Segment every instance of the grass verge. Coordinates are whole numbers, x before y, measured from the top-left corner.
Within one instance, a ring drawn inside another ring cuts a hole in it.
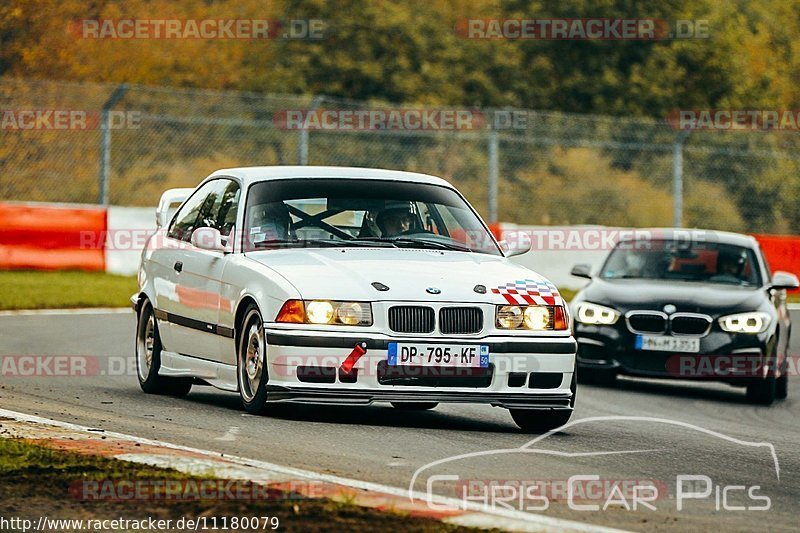
[[[48,272],[32,271],[0,271],[0,310],[41,309],[89,307],[130,307],[130,296],[137,291],[137,279],[132,276],[121,276],[97,272],[69,271]]]
[[[130,520],[154,519],[172,521],[173,527],[164,530],[173,531],[180,519],[205,517],[210,529],[213,516],[220,526],[224,516],[231,525],[233,517],[277,517],[278,528],[264,527],[265,520],[259,520],[258,527],[232,528],[238,531],[419,531],[469,531],[436,520],[371,509],[331,500],[290,498],[284,493],[269,492],[270,498],[251,500],[212,499],[183,501],[144,498],[115,501],[109,498],[86,500],[82,482],[101,481],[101,487],[118,487],[118,491],[90,489],[92,494],[108,495],[121,493],[122,482],[138,481],[157,482],[181,481],[191,487],[191,481],[208,483],[212,479],[192,476],[168,469],[163,469],[102,457],[57,450],[18,439],[0,438],[0,516],[26,518],[36,524],[40,516],[57,519],[87,520],[112,520],[123,517]],[[61,526],[60,530],[69,531],[70,527]],[[118,481],[114,485],[106,480]]]

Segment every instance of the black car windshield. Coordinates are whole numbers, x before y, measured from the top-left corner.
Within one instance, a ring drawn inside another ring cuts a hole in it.
[[[246,205],[243,247],[245,251],[297,247],[370,246],[417,248],[473,252],[501,255],[497,244],[475,213],[455,191],[438,185],[384,180],[328,178],[298,178],[258,182],[250,188]]]
[[[611,252],[603,267],[599,277],[606,279],[636,278],[743,285],[760,285],[761,279],[755,254],[752,249],[729,244],[709,242],[690,242],[671,240],[639,240],[622,242]]]

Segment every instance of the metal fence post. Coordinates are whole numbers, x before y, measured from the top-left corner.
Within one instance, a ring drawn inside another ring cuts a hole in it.
[[[673,148],[673,192],[674,200],[673,227],[680,228],[683,224],[682,218],[683,204],[683,148],[686,140],[691,130],[685,129],[680,132],[677,136]]]
[[[489,133],[489,138],[488,151],[489,155],[488,196],[488,215],[489,223],[496,223],[498,218],[498,159],[499,145],[498,134],[496,130],[491,129]]]
[[[101,120],[100,124],[101,130],[100,161],[98,203],[102,205],[109,205],[109,187],[111,156],[111,142],[110,111],[124,95],[128,88],[127,84],[120,84],[113,92],[101,108]]]
[[[307,127],[301,127],[298,149],[298,164],[303,166],[308,165],[309,145],[309,132]],[[307,113],[311,113],[315,111],[317,107],[321,104],[324,99],[324,96],[318,95],[313,97]]]

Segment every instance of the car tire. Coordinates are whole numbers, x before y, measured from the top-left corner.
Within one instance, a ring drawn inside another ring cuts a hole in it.
[[[262,317],[257,307],[250,305],[245,311],[240,327],[241,333],[238,340],[237,351],[237,379],[240,396],[244,409],[249,413],[259,415],[264,414],[267,410],[267,389],[268,375],[266,363],[266,352],[267,348],[264,334]]]
[[[137,320],[135,349],[137,370],[137,376],[141,389],[146,393],[167,395],[179,397],[187,395],[191,391],[193,380],[190,378],[171,378],[158,375],[161,364],[160,360],[162,348],[157,322],[155,318],[152,306],[146,299],[141,305]]]
[[[580,375],[580,383],[605,386],[611,386],[615,385],[617,379],[618,373],[617,369],[595,368],[582,368]]]
[[[524,431],[530,433],[543,433],[559,427],[567,423],[571,416],[573,410],[547,410],[525,409],[509,409],[512,418],[517,425]]]
[[[409,411],[419,411],[430,410],[434,409],[438,406],[438,402],[390,402],[393,407],[397,409]]]
[[[776,387],[775,398],[783,400],[787,398],[788,394],[788,375],[784,369],[784,373],[776,381]]]
[[[766,377],[753,380],[747,385],[746,394],[747,400],[751,403],[761,405],[771,405],[777,396],[777,380],[772,372]]]

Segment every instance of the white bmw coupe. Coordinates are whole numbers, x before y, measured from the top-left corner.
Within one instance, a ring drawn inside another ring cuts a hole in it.
[[[195,188],[165,191],[156,213],[159,228],[149,239],[142,255],[138,292],[131,299],[137,315],[136,354],[139,384],[145,392],[185,396],[193,385],[210,385],[239,394],[247,412],[267,414],[276,401],[354,405],[384,401],[402,409],[431,409],[441,402],[484,404],[507,408],[520,428],[540,433],[566,423],[574,407],[576,388],[576,343],[571,333],[569,311],[553,283],[507,259],[528,249],[511,250],[496,241],[482,220],[461,194],[444,179],[416,173],[358,168],[301,166],[236,168],[216,171]]]

